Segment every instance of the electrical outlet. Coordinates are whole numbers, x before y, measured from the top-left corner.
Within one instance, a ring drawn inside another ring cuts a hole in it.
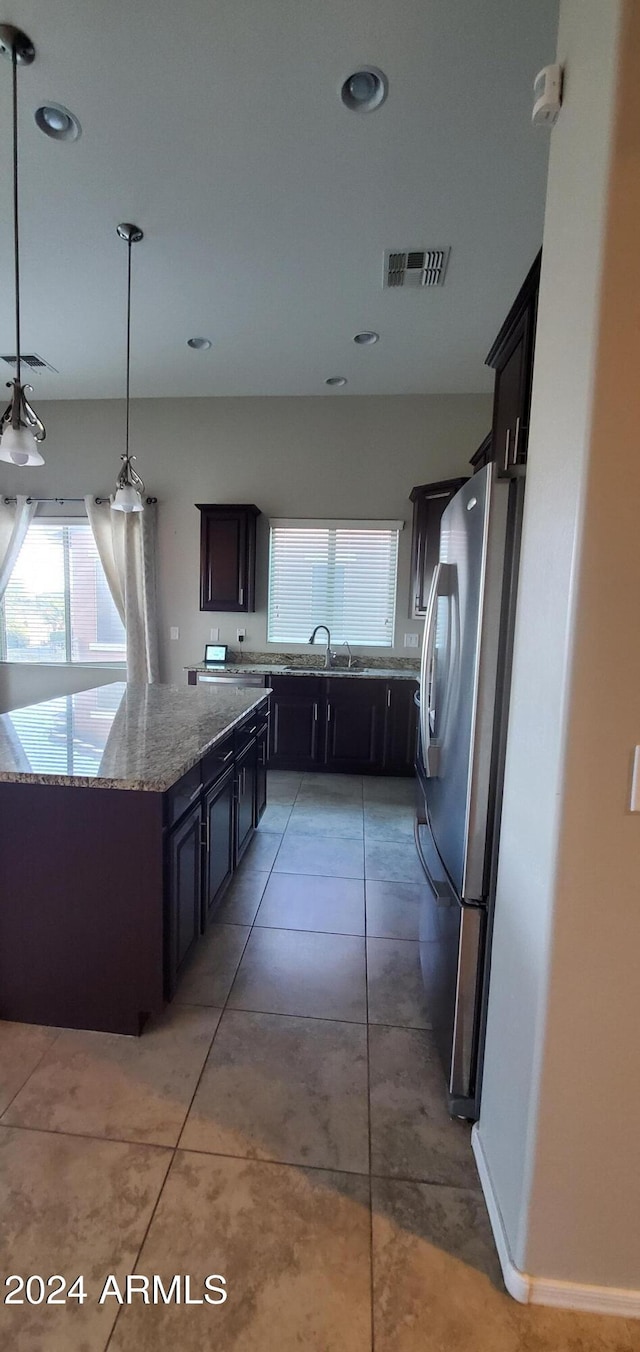
[[[172,626],[170,629],[170,639],[175,641],[179,639],[179,628],[176,626]]]
[[[418,648],[420,645],[420,636],[416,633],[404,633],[404,648]]]
[[[238,628],[236,632],[237,636],[237,641],[240,643],[244,642],[246,635],[246,628]]]
[[[218,642],[220,638],[220,630],[218,626],[215,626],[210,629],[210,637],[211,641]]]

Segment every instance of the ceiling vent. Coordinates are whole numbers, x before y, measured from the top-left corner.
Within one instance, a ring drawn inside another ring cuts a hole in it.
[[[397,288],[401,287],[413,289],[440,286],[444,283],[450,252],[449,247],[420,250],[389,251],[385,252],[383,284],[385,288]]]
[[[21,364],[33,370],[45,369],[58,374],[58,370],[38,355],[39,354],[21,354]],[[16,354],[1,354],[0,359],[13,368],[16,364]]]

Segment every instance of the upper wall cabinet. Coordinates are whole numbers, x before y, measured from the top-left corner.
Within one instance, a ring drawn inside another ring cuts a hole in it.
[[[255,610],[256,520],[261,511],[253,504],[196,504],[201,514],[200,588],[200,610],[207,611],[251,612]]]
[[[409,496],[414,505],[413,514],[411,584],[409,618],[419,618],[425,615],[433,573],[439,556],[440,522],[444,510],[459,488],[466,482],[465,477],[414,487]]]
[[[500,474],[512,477],[522,471],[526,463],[536,321],[541,257],[539,253],[486,359],[486,363],[496,370],[490,458],[496,461]]]

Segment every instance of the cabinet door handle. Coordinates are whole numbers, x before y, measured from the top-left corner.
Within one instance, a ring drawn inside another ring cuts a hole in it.
[[[386,698],[387,708],[390,708],[391,704],[391,688],[387,686],[387,693]]]
[[[199,784],[198,787],[193,791],[188,800],[189,804],[195,801],[196,798],[200,795],[201,791],[201,787]]]
[[[328,724],[331,720],[331,704],[327,702],[327,722]]]
[[[240,586],[239,593],[239,604],[242,605],[244,601],[244,588]]]
[[[317,723],[318,717],[318,706],[317,702],[314,702],[313,707],[313,716],[315,722],[316,720]]]
[[[230,759],[233,755],[233,748],[228,752],[221,758],[222,762],[223,763]]]
[[[520,416],[518,415],[516,419],[514,438],[513,455],[513,464],[516,465],[518,461],[519,438],[520,432]]]
[[[504,471],[508,469],[510,461],[510,440],[511,430],[508,426],[506,430],[505,442],[504,461],[503,465]]]

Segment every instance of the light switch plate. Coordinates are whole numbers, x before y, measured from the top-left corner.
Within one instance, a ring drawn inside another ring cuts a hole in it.
[[[404,633],[404,648],[418,648],[420,643],[420,636],[416,633]]]
[[[179,628],[176,626],[172,626],[170,629],[170,639],[175,641],[179,639]]]
[[[210,639],[215,642],[218,642],[220,638],[220,630],[218,626],[215,626],[210,629]]]

